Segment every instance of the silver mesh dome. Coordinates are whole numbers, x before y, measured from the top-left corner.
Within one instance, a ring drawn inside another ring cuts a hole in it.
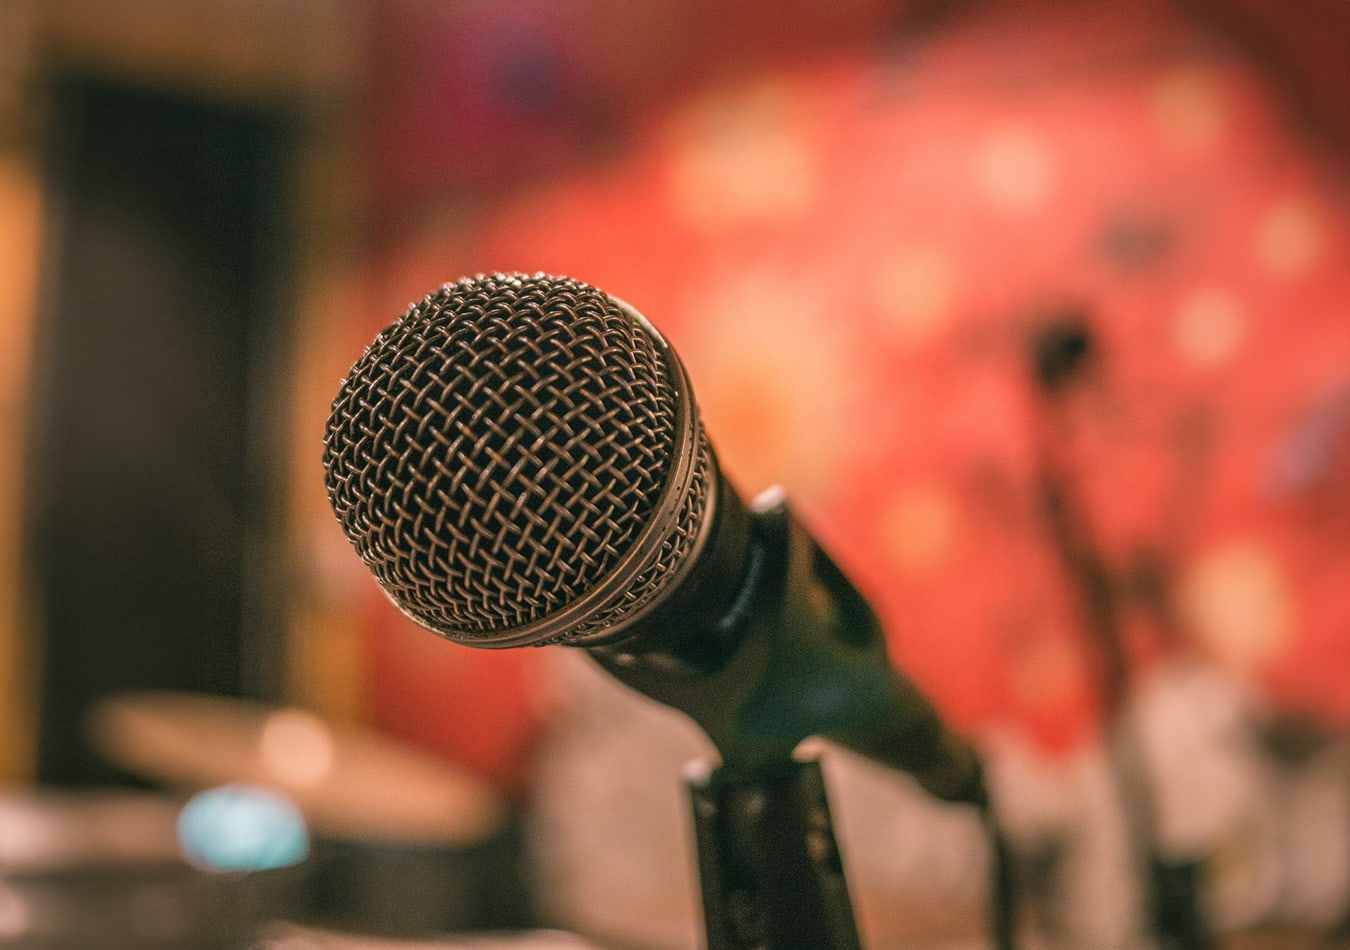
[[[454,640],[489,646],[564,639],[621,623],[657,598],[682,567],[706,514],[710,459],[678,361],[658,336],[626,307],[593,287],[569,278],[496,274],[461,280],[425,297],[377,338],[352,368],[331,407],[323,456],[330,501],[345,532],[394,602],[418,623]]]

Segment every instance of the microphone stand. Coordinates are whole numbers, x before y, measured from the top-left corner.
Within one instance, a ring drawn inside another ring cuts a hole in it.
[[[763,496],[748,514],[728,491],[722,496],[739,509],[728,516],[749,516],[753,542],[743,594],[724,620],[720,648],[706,634],[686,640],[699,646],[682,652],[679,640],[666,652],[625,652],[623,643],[590,648],[591,655],[614,676],[639,692],[687,714],[707,733],[723,758],[717,769],[699,764],[688,782],[693,808],[708,950],[855,950],[860,944],[818,762],[797,762],[793,752],[806,737],[821,736],[910,775],[939,799],[978,807],[991,833],[994,886],[993,930],[999,950],[1012,948],[1012,896],[1006,849],[992,816],[979,759],[966,743],[946,730],[928,701],[890,665],[881,628],[869,605],[787,509],[780,493]]]
[[[687,777],[693,808],[707,950],[750,950],[757,947],[850,950],[861,947],[832,824],[819,761],[785,763],[782,773],[739,778],[697,762]],[[1005,840],[986,812],[992,855],[992,933],[997,950],[1010,950],[1014,946],[1010,862]]]
[[[1213,943],[1200,908],[1200,864],[1167,860],[1158,850],[1158,821],[1140,739],[1126,711],[1130,680],[1119,617],[1115,579],[1101,554],[1089,540],[1067,484],[1052,465],[1043,464],[1040,479],[1041,504],[1048,519],[1054,545],[1064,567],[1080,593],[1100,668],[1105,736],[1115,782],[1145,888],[1145,896],[1153,928],[1163,950],[1209,950]]]
[[[1167,860],[1160,852],[1156,806],[1140,739],[1126,709],[1132,684],[1123,628],[1120,586],[1115,572],[1095,540],[1075,487],[1073,466],[1064,443],[1072,429],[1066,417],[1071,389],[1088,378],[1095,358],[1093,337],[1086,323],[1074,319],[1043,327],[1032,352],[1035,383],[1033,429],[1038,504],[1047,526],[1052,547],[1079,598],[1088,644],[1097,663],[1105,744],[1154,935],[1162,950],[1210,950],[1214,942],[1200,907],[1200,864]]]
[[[861,950],[839,852],[835,841],[819,762],[785,762],[779,772],[767,769],[741,777],[722,768],[689,776],[708,950],[750,950],[754,948],[831,948],[835,950]]]

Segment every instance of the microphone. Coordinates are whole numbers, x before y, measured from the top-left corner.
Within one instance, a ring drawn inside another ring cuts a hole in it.
[[[462,279],[424,297],[373,340],[341,385],[326,425],[324,463],[329,500],[348,538],[396,607],[420,626],[457,643],[489,649],[554,644],[583,647],[621,682],[692,717],[717,745],[726,770],[750,773],[790,761],[793,749],[809,736],[826,737],[911,776],[940,799],[986,805],[981,769],[972,748],[945,727],[926,697],[890,665],[880,624],[865,600],[775,493],[746,506],[722,474],[702,426],[686,370],[662,335],[633,307],[581,281],[548,275],[494,274]]]

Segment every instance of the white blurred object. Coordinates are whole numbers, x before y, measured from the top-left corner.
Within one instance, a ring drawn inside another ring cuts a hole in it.
[[[1165,859],[1205,861],[1205,912],[1213,928],[1221,932],[1239,930],[1271,917],[1278,896],[1279,871],[1271,845],[1277,811],[1265,763],[1255,740],[1255,727],[1262,713],[1248,686],[1213,666],[1179,659],[1159,666],[1139,683],[1129,710],[1139,735],[1154,799],[1159,849]]]
[[[1112,766],[1102,746],[1086,746],[1052,759],[1015,734],[992,737],[986,751],[986,763],[996,811],[1015,852],[1024,860],[1044,854],[1052,863],[1048,895],[1022,894],[1022,913],[1040,896],[1038,924],[1048,947],[1130,950],[1147,946],[1143,894],[1135,867],[1135,852],[1127,834]]]
[[[626,946],[680,950],[699,947],[703,940],[690,802],[681,776],[688,761],[712,756],[711,744],[689,719],[626,688],[603,672],[581,651],[548,650],[569,701],[555,715],[552,731],[536,765],[531,834],[539,910],[548,923]]]
[[[944,803],[927,794],[911,778],[830,744],[810,740],[809,752],[822,758],[831,812],[863,945],[873,948],[914,946],[918,940],[941,940],[940,946],[987,945],[983,937],[990,919],[990,848],[974,807]]]
[[[1159,667],[1141,686],[1133,706],[1155,787],[1161,847],[1168,857],[1206,858],[1207,910],[1216,929],[1231,932],[1274,920],[1322,930],[1336,926],[1350,911],[1350,749],[1324,735],[1294,760],[1285,761],[1258,737],[1270,717],[1245,684],[1215,668],[1195,663],[1176,662]]]
[[[1215,933],[1234,933],[1272,922],[1326,930],[1343,919],[1350,907],[1350,748],[1328,740],[1313,746],[1298,762],[1279,761],[1258,737],[1269,715],[1247,683],[1203,662],[1177,660],[1157,666],[1138,682],[1126,712],[1140,760],[1156,828],[1158,856],[1172,862],[1201,862],[1202,914]],[[1104,748],[1096,745],[1053,760],[1013,735],[991,742],[987,758],[999,813],[1020,856],[1046,855],[1051,864],[1044,909],[1046,938],[1054,947],[1131,947],[1146,941],[1146,918],[1139,873],[1120,803],[1115,769]]]
[[[57,792],[18,787],[0,791],[0,873],[40,874],[56,872],[73,866],[101,864],[142,865],[178,862],[181,858],[174,830],[180,803],[168,797],[133,791]]]

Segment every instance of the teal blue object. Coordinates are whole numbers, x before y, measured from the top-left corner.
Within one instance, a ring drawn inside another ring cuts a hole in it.
[[[179,845],[188,861],[207,870],[223,872],[255,872],[291,866],[304,859],[308,852],[309,838],[305,822],[298,810],[289,800],[271,791],[253,786],[234,784],[207,790],[192,797],[180,812],[177,825]]]

